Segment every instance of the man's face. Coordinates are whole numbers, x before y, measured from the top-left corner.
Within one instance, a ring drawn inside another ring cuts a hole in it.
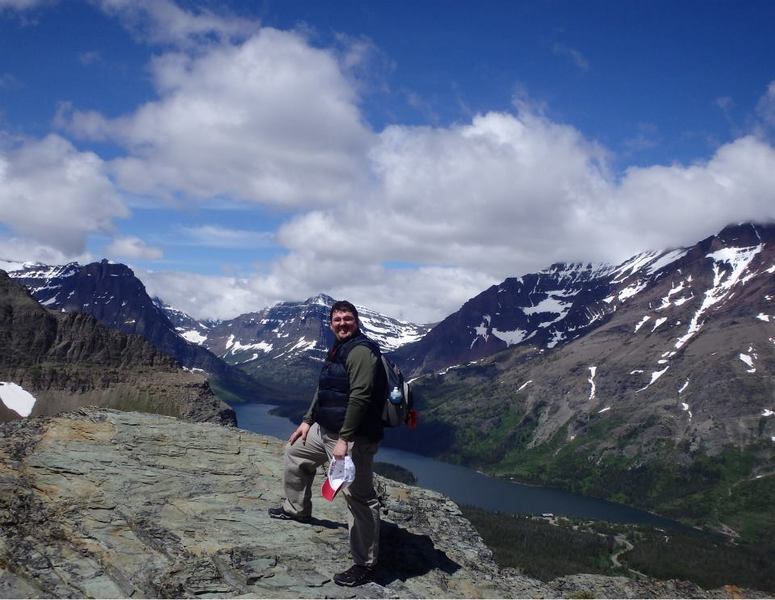
[[[344,341],[353,335],[357,329],[357,323],[356,319],[352,313],[348,311],[335,311],[331,317],[330,327],[338,341]]]

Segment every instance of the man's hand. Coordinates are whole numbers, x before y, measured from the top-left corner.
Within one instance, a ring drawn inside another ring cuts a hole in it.
[[[334,448],[333,453],[334,458],[338,460],[343,460],[347,453],[348,449],[348,444],[344,439],[339,438]]]
[[[297,439],[301,438],[303,445],[306,441],[306,439],[311,426],[307,422],[302,422],[290,436],[288,442],[291,446]]]

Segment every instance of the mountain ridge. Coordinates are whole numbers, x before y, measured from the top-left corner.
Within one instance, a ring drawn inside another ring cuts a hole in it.
[[[85,405],[109,406],[131,410],[150,410],[197,420],[208,420],[236,424],[234,411],[215,397],[203,376],[182,370],[177,362],[148,343],[142,336],[125,334],[101,325],[95,317],[82,313],[61,313],[47,310],[38,303],[25,288],[0,270],[0,381],[14,383],[35,397],[30,416],[51,415]],[[1,419],[8,420],[20,417],[4,407]]]

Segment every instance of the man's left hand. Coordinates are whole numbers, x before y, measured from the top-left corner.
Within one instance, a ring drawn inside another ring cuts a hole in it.
[[[338,460],[343,460],[347,453],[348,449],[348,443],[344,440],[340,438],[337,442],[334,448],[333,453],[334,458]]]

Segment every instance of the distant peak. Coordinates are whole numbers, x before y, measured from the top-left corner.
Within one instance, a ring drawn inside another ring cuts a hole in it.
[[[325,306],[331,306],[335,301],[333,298],[323,293],[321,293],[313,297],[308,298],[305,302],[305,304],[315,304]]]
[[[722,242],[726,244],[745,245],[747,246],[754,245],[775,239],[775,222],[763,223],[744,222],[724,227],[715,237]]]

